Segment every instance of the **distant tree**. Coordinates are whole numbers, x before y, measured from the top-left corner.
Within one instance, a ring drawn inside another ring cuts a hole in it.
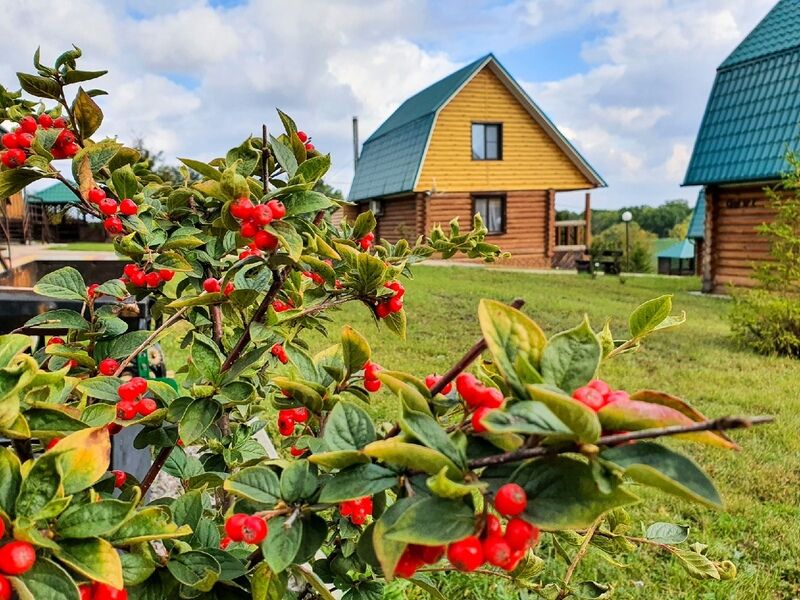
[[[652,233],[661,238],[671,237],[670,230],[690,217],[692,210],[688,205],[688,201],[681,199],[665,201],[661,206],[653,206],[645,205],[626,207],[615,210],[592,210],[592,232],[594,236],[621,222],[621,214],[626,210],[632,213],[634,222],[638,224],[643,230]]]
[[[165,161],[163,151],[155,152],[145,147],[144,142],[141,138],[133,141],[133,147],[140,152],[140,160],[146,163],[151,171],[160,177],[165,182],[175,184],[180,184],[184,182],[185,178],[185,173],[188,177],[189,181],[200,181],[200,175],[194,171],[190,170],[186,170],[182,171],[180,166],[169,164]]]
[[[628,268],[632,272],[646,273],[652,271],[652,251],[655,235],[646,231],[634,221],[629,226],[630,259],[629,263],[623,255],[623,266]],[[625,225],[620,222],[610,227],[592,239],[591,254],[595,255],[604,250],[616,250],[626,252]]]
[[[686,238],[691,220],[691,214],[681,222],[675,225],[670,231],[668,235],[671,238],[682,239]]]
[[[328,184],[322,179],[318,180],[313,189],[313,190],[323,194],[330,198],[343,200],[344,198],[342,191]]]
[[[571,210],[556,210],[556,221],[576,220],[583,219],[583,213],[576,212]]]

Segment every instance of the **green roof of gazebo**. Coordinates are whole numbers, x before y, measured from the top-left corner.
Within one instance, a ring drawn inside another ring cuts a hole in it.
[[[694,243],[687,239],[684,240],[666,249],[658,254],[658,258],[683,259],[687,259],[694,258],[695,254]]]
[[[44,189],[33,192],[28,192],[26,199],[26,203],[37,205],[57,205],[74,204],[78,202],[77,198],[71,190],[62,182],[58,182],[53,185]]]

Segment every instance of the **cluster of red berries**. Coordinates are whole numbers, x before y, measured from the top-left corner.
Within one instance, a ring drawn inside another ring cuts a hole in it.
[[[379,391],[383,383],[378,379],[378,373],[381,369],[380,365],[371,361],[367,361],[364,365],[363,369],[364,371],[364,386],[367,391],[373,393]]]
[[[293,302],[289,300],[285,302],[279,299],[274,301],[273,301],[271,306],[276,313],[283,312],[295,308]]]
[[[315,152],[315,146],[310,141],[311,138],[303,131],[297,131],[296,134],[299,140],[304,143],[305,148],[307,152]]]
[[[305,407],[301,406],[296,408],[280,410],[277,421],[278,429],[280,434],[287,437],[293,435],[297,423],[306,423],[310,417],[310,411]]]
[[[134,263],[127,263],[123,269],[123,274],[119,279],[124,283],[130,282],[133,286],[140,287],[155,288],[159,287],[162,283],[171,281],[176,273],[172,270],[168,269],[161,269],[148,272]]]
[[[127,600],[128,596],[127,590],[123,589],[118,589],[106,584],[98,582],[90,584],[84,584],[79,586],[80,600]]]
[[[277,343],[272,346],[271,350],[271,354],[279,360],[283,364],[287,364],[289,360],[288,356],[282,344]]]
[[[612,390],[608,384],[602,380],[593,380],[586,385],[577,389],[573,392],[572,397],[594,411],[597,412],[605,406],[612,403],[622,401],[629,401],[630,397],[627,392],[620,390]]]
[[[403,297],[405,293],[405,288],[400,282],[396,281],[385,283],[384,287],[393,291],[393,295],[387,299],[382,299],[375,307],[375,313],[379,319],[385,318],[389,315],[400,311],[403,307]]]
[[[342,516],[348,518],[353,525],[360,526],[364,524],[368,516],[371,516],[373,511],[373,504],[372,497],[369,496],[361,498],[343,502],[339,504],[339,511]]]
[[[112,470],[111,472],[114,477],[114,484],[115,488],[122,488],[127,480],[127,475],[124,471],[118,470]]]
[[[324,277],[320,274],[313,271],[302,271],[302,275],[310,279],[317,285],[324,285],[325,281]]]
[[[425,384],[428,389],[431,390],[442,380],[442,376],[438,376],[434,374],[432,374],[425,377]],[[451,392],[452,388],[452,383],[447,383],[442,389],[440,393],[447,395]]]
[[[282,219],[286,214],[286,208],[280,200],[273,199],[264,204],[255,205],[246,197],[240,197],[231,203],[230,212],[233,217],[241,221],[240,228],[240,233],[244,238],[253,239],[251,249],[273,251],[277,248],[279,241],[277,237],[262,228],[273,221]]]
[[[527,504],[527,496],[523,488],[511,482],[500,487],[495,497],[494,507],[503,517],[510,517],[504,532],[500,520],[493,515],[488,515],[484,532],[480,538],[474,535],[453,543],[447,548],[447,558],[456,569],[467,572],[474,571],[485,563],[510,571],[514,570],[530,548],[538,543],[539,529],[517,516],[523,512]]]
[[[28,149],[30,148],[37,130],[40,126],[44,129],[56,128],[61,130],[55,142],[50,151],[55,159],[70,158],[79,152],[80,148],[75,142],[75,135],[66,128],[66,120],[61,117],[54,119],[47,113],[42,113],[37,119],[30,115],[24,117],[19,121],[18,128],[14,131],[3,135],[1,141],[6,150],[0,153],[0,160],[8,168],[17,168],[25,163]]]
[[[221,290],[225,296],[229,296],[235,290],[235,286],[232,281],[225,284],[224,291],[221,284],[221,280],[213,277],[209,277],[203,281],[202,286],[205,292],[210,293],[219,293]]]
[[[118,419],[129,420],[135,419],[137,415],[146,416],[154,412],[158,407],[154,399],[150,398],[141,398],[147,392],[148,386],[147,380],[141,377],[133,377],[127,382],[120,385],[118,389],[118,395],[120,399],[116,405]]]
[[[360,247],[365,251],[369,249],[374,243],[375,239],[375,235],[373,232],[369,232],[357,241]]]
[[[471,420],[473,429],[477,434],[487,431],[481,420],[490,412],[502,406],[504,399],[502,392],[496,388],[486,386],[470,373],[460,373],[456,379],[456,387],[458,392],[464,400],[469,410],[473,411]]]
[[[394,575],[401,578],[411,578],[419,568],[425,565],[432,565],[438,562],[444,555],[446,549],[445,546],[428,546],[413,544],[408,544],[395,567]]]
[[[138,214],[138,205],[132,200],[127,198],[118,203],[115,199],[108,197],[103,189],[98,187],[94,187],[87,192],[86,199],[89,203],[96,205],[101,213],[107,217],[103,222],[104,227],[107,232],[112,235],[116,235],[124,232],[124,224],[117,214],[118,212],[125,216],[132,216]]]
[[[243,260],[251,256],[262,256],[262,251],[256,246],[255,242],[251,242],[246,249],[242,251],[239,255],[239,259]]]
[[[250,544],[259,544],[265,539],[268,533],[268,526],[265,519],[257,515],[248,515],[244,513],[237,513],[227,518],[224,527],[226,535],[220,542],[220,547],[224,549],[233,542],[244,542]]]
[[[0,600],[9,600],[12,596],[12,589],[9,581],[5,576],[18,576],[24,574],[32,568],[36,561],[36,554],[35,549],[30,543],[23,541],[11,541],[0,547]],[[0,539],[5,535],[5,522],[0,517]]]

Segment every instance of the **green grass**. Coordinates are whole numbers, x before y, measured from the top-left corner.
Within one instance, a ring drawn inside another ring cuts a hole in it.
[[[364,306],[349,306],[335,315],[330,341],[317,336],[310,341],[318,348],[336,340],[338,324],[350,323],[372,341],[375,360],[384,366],[421,375],[444,371],[480,336],[475,311],[481,297],[510,301],[519,296],[527,300],[523,310],[550,333],[576,325],[586,312],[597,329],[610,317],[616,337],[624,336],[627,316],[638,303],[665,293],[674,293],[675,311],[687,311],[688,321],[681,329],[652,336],[638,353],[620,357],[603,366],[601,375],[615,387],[632,391],[643,388],[662,389],[686,398],[711,417],[747,414],[772,414],[778,418],[775,424],[733,434],[743,451],[729,452],[678,442],[672,442],[695,457],[715,478],[728,506],[722,513],[654,493],[643,494],[645,502],[631,511],[636,523],[647,524],[659,520],[691,525],[690,540],[710,545],[708,553],[714,560],[734,559],[740,576],[733,582],[696,582],[670,558],[645,549],[623,559],[629,566],[623,571],[590,557],[579,568],[575,581],[594,580],[612,582],[617,588],[616,599],[771,599],[797,597],[800,593],[800,446],[797,389],[800,372],[798,361],[757,356],[732,345],[725,317],[730,305],[725,300],[689,295],[701,286],[696,278],[632,277],[628,278],[543,275],[459,267],[419,267],[414,280],[407,283],[406,305],[409,321],[407,340],[402,341],[388,333],[378,333]],[[441,578],[448,597],[508,599],[526,597],[506,588],[498,578],[476,580],[462,592],[454,589],[464,581],[456,574]],[[391,419],[397,412],[397,400],[381,391],[371,407],[376,416]],[[550,573],[563,573],[565,564],[547,554],[547,545],[542,551]],[[422,598],[409,590],[403,597]]]
[[[48,249],[54,250],[81,251],[86,251],[93,252],[100,251],[113,252],[114,248],[112,243],[96,242],[70,242],[72,243],[60,244],[52,244],[48,246]]]

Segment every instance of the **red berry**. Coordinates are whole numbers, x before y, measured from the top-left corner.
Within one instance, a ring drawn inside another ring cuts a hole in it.
[[[4,574],[13,576],[20,575],[31,569],[36,561],[36,553],[34,548],[30,543],[22,541],[11,541],[0,548],[0,569]]]
[[[146,274],[141,270],[136,272],[130,276],[131,283],[137,287],[142,287],[146,285]]]
[[[109,376],[113,376],[119,366],[119,362],[112,358],[107,358],[100,361],[98,368],[99,372],[103,375]]]
[[[213,277],[209,277],[203,281],[203,289],[208,293],[218,293],[221,289],[221,285],[219,280]]]
[[[233,201],[230,207],[230,212],[233,217],[243,220],[250,218],[254,207],[252,202],[247,197],[242,197]],[[249,238],[253,236],[245,236]]]
[[[425,379],[425,383],[429,390],[432,390],[439,382],[442,378],[441,376],[433,375],[428,375]],[[449,383],[443,387],[440,393],[447,395],[451,392],[452,388],[452,383]]]
[[[63,438],[59,437],[55,437],[48,442],[46,446],[46,450],[49,450],[55,447]],[[0,535],[1,538],[3,536],[1,535]]]
[[[59,337],[55,336],[53,337],[52,337],[48,340],[47,345],[61,345],[65,343],[63,339]]]
[[[220,549],[224,550],[233,542],[232,538],[231,538],[227,536],[223,538],[222,538],[219,545]]]
[[[84,584],[79,587],[80,600],[94,600],[94,590],[92,584]]]
[[[34,137],[31,133],[16,133],[18,148],[23,149],[31,147]]]
[[[457,391],[465,401],[469,407],[474,408],[480,405],[480,398],[478,393],[478,387],[480,383],[475,376],[469,373],[462,373],[457,376],[455,381]]]
[[[259,231],[258,226],[254,222],[250,221],[246,221],[242,223],[240,230],[241,237],[250,238],[254,238]]]
[[[403,307],[403,302],[402,297],[398,296],[394,296],[387,302],[388,308],[391,313],[395,313],[400,311]]]
[[[365,379],[378,379],[378,374],[381,370],[381,366],[376,363],[371,361],[367,361],[364,365],[364,375]]]
[[[0,539],[2,539],[2,538],[5,534],[6,529],[5,522],[1,517],[0,519]]]
[[[372,245],[374,241],[375,237],[374,232],[370,232],[358,240],[358,243],[363,250],[368,250]]]
[[[413,577],[417,570],[426,563],[412,550],[413,545],[408,545],[404,551],[395,567],[394,576],[407,579]]]
[[[137,387],[132,384],[132,382],[127,382],[120,385],[118,389],[118,395],[122,401],[131,402],[135,402],[138,398],[140,394],[138,391]]]
[[[2,154],[2,161],[5,166],[11,169],[21,166],[26,161],[26,155],[24,151],[18,148],[8,150]]]
[[[147,416],[151,414],[156,411],[158,407],[156,401],[151,398],[144,398],[136,404],[136,409],[139,415],[143,416]]]
[[[222,293],[226,296],[230,296],[230,295],[234,290],[235,292],[235,286],[233,282],[227,282]]]
[[[300,141],[304,143],[308,141],[309,137],[304,131],[296,131],[297,135]]]
[[[599,391],[591,387],[584,386],[575,390],[572,395],[574,399],[596,412],[602,408],[606,403],[606,401]]]
[[[283,312],[292,309],[293,307],[291,303],[287,303],[280,300],[275,300],[272,304],[272,308],[277,312]]]
[[[116,405],[116,413],[118,418],[124,420],[130,420],[135,419],[138,413],[137,408],[137,403],[135,399],[129,399],[121,399]],[[120,390],[123,389],[121,385]]]
[[[449,545],[447,552],[448,559],[453,566],[460,571],[469,572],[475,571],[483,564],[484,560],[482,545],[479,539],[474,536],[470,536],[462,540]]]
[[[1,140],[4,147],[8,149],[12,149],[18,147],[17,137],[15,133],[7,133],[3,134]]]
[[[50,128],[53,124],[53,119],[48,113],[44,113],[38,116],[38,124],[45,128]]]
[[[501,536],[490,536],[483,541],[482,547],[485,559],[488,563],[494,566],[500,566],[507,563],[510,557],[512,550],[508,543]]]
[[[363,525],[366,521],[368,514],[364,509],[360,508],[354,508],[353,512],[350,518],[351,523],[357,526]]]
[[[315,147],[314,144],[310,143],[306,143],[305,146],[305,148],[307,152],[311,152],[315,151]]]
[[[136,215],[138,212],[138,206],[132,199],[126,198],[121,201],[119,205],[119,209],[122,214],[128,216]]]
[[[277,220],[281,219],[286,216],[287,211],[285,205],[281,201],[276,199],[273,199],[266,203],[272,214],[273,220]]]
[[[124,226],[121,220],[116,216],[106,218],[104,222],[104,227],[109,234],[115,235],[123,232]]]
[[[504,538],[512,550],[526,550],[538,543],[539,535],[539,529],[522,519],[518,518],[511,518],[507,524]]]
[[[94,585],[94,600],[127,600],[128,596],[126,589],[118,589],[106,584],[96,582]]]
[[[87,195],[87,200],[92,203],[99,204],[102,200],[106,198],[106,192],[100,188],[95,187],[95,188],[90,189]]]
[[[224,528],[227,536],[232,540],[237,542],[242,540],[242,529],[244,522],[248,517],[248,515],[243,513],[237,513],[230,516],[225,522]]]
[[[259,544],[266,536],[268,532],[268,527],[266,522],[262,517],[256,516],[249,516],[243,521],[242,530],[242,540],[249,544]]]
[[[114,486],[117,488],[121,488],[125,483],[127,479],[127,474],[120,470],[112,470],[111,472],[114,476]]]
[[[64,158],[71,158],[75,156],[80,150],[80,146],[73,142],[71,142],[64,145],[63,148]]]
[[[294,420],[299,423],[304,423],[308,421],[310,415],[309,410],[305,407],[298,407],[290,410],[291,415]]]
[[[299,457],[305,454],[305,453],[307,449],[303,448],[298,448],[294,446],[290,446],[290,454],[295,457]]]
[[[481,406],[492,408],[498,408],[503,405],[504,399],[503,394],[499,389],[490,387],[481,387],[478,391],[477,395]]]
[[[111,423],[107,426],[109,434],[110,435],[115,435],[118,433],[122,430],[122,426],[116,423]]]
[[[483,533],[483,537],[487,537],[495,535],[502,535],[502,526],[500,521],[495,515],[487,514],[486,521]]]
[[[270,207],[266,204],[255,206],[252,211],[252,218],[255,223],[262,226],[267,225],[273,220],[273,215]]]
[[[61,131],[60,131],[56,140],[56,145],[59,145],[63,147],[75,143],[75,137],[74,133],[69,130],[63,127]]]
[[[508,516],[515,516],[523,512],[527,505],[527,496],[525,490],[517,484],[513,483],[508,483],[500,487],[495,496],[494,505],[496,509],[501,515]]]
[[[278,427],[279,433],[283,436],[287,437],[293,435],[296,422],[294,420],[290,415],[287,414],[279,416],[278,421]]]
[[[612,391],[609,385],[605,381],[598,379],[596,379],[589,382],[587,386],[592,388],[598,391],[601,395],[605,397]]]
[[[141,268],[137,264],[133,263],[127,263],[123,268],[123,272],[126,276],[130,278],[136,273],[141,272]]]
[[[519,564],[521,560],[526,556],[527,550],[516,550],[512,549],[507,562],[499,566],[506,571],[513,571]]]
[[[159,276],[166,282],[172,280],[175,274],[176,273],[172,270],[168,269],[162,269],[158,271]]]
[[[146,278],[146,283],[147,287],[151,288],[155,288],[159,286],[162,282],[161,277],[157,271],[154,271],[147,274],[145,280]]]
[[[148,384],[147,380],[142,377],[134,377],[130,379],[129,383],[137,393],[139,395],[144,394],[148,389]]]
[[[382,302],[376,305],[375,310],[376,316],[380,319],[385,319],[388,315],[392,313],[388,302]]]
[[[626,392],[621,390],[617,390],[610,393],[606,398],[605,404],[609,404],[619,402],[626,402],[630,401],[630,395]]]
[[[485,406],[483,407],[479,407],[473,414],[471,418],[471,422],[473,429],[475,433],[482,433],[487,431],[486,426],[481,422],[485,417],[495,409]]]
[[[428,546],[414,545],[414,553],[426,564],[434,564],[440,560],[444,555],[446,550],[445,546]]]
[[[13,591],[11,587],[10,583],[6,577],[0,575],[0,600],[11,600]],[[82,596],[81,600],[84,600]]]
[[[264,250],[274,250],[277,248],[279,241],[277,237],[270,233],[264,230],[259,230],[254,237],[254,242],[257,248]]]
[[[52,127],[56,128],[61,129],[65,128],[67,124],[65,118],[63,117],[59,117],[55,119],[54,120],[52,126]]]
[[[23,132],[33,134],[36,132],[38,125],[36,120],[32,116],[28,115],[19,120],[19,130]]]
[[[71,359],[67,362],[67,366],[71,369],[77,368],[79,364],[75,359]]]
[[[376,379],[365,379],[364,384],[365,389],[369,392],[373,393],[379,391],[382,385],[381,381]]]
[[[100,286],[100,284],[94,283],[87,287],[87,296],[92,299],[93,299],[98,295],[96,291]]]

